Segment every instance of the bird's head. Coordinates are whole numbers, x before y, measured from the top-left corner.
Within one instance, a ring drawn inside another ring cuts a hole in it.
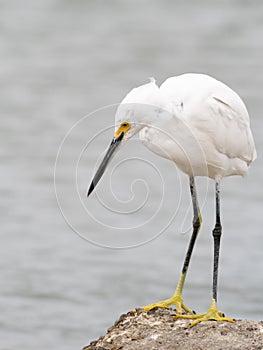
[[[153,78],[149,83],[135,88],[128,93],[119,105],[115,117],[115,131],[114,136],[106,153],[92,181],[88,191],[88,196],[90,195],[99,181],[105,171],[110,160],[118,149],[129,139],[139,132],[143,128],[147,125],[152,124],[162,106],[162,101],[159,88],[156,84]]]

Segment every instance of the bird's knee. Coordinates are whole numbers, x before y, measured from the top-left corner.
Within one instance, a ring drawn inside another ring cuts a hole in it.
[[[220,237],[222,233],[222,227],[220,223],[216,223],[216,224],[212,232],[214,238],[216,237]]]
[[[202,217],[200,213],[196,218],[193,219],[193,225],[194,229],[198,229],[197,230],[201,227],[202,221]]]

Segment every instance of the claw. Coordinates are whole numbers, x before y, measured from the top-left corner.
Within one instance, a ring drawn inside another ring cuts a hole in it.
[[[155,308],[167,308],[171,305],[168,300],[164,300],[162,301],[158,301],[160,302],[150,304],[142,307],[143,311],[146,312],[147,312],[154,309]]]

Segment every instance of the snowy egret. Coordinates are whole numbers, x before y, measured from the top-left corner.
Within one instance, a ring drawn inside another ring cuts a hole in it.
[[[223,83],[207,75],[189,73],[167,79],[159,88],[153,78],[149,83],[134,89],[128,93],[119,106],[115,118],[115,134],[107,152],[92,181],[88,191],[88,196],[92,192],[103,174],[109,161],[120,146],[137,133],[145,146],[157,154],[173,161],[182,171],[188,175],[193,208],[193,231],[184,261],[180,278],[173,296],[169,299],[145,306],[142,310],[147,311],[157,307],[165,308],[175,304],[178,317],[193,319],[192,326],[202,321],[210,320],[234,322],[233,318],[227,318],[217,307],[217,293],[220,241],[222,230],[220,215],[220,180],[224,177],[235,175],[246,175],[249,165],[256,159],[256,152],[253,137],[251,132],[248,112],[241,98],[231,89]],[[216,218],[215,226],[212,232],[214,243],[213,278],[212,289],[212,301],[207,313],[197,315],[184,304],[182,294],[185,280],[194,245],[200,229],[202,219],[198,204],[195,182],[195,176],[207,176],[215,181],[215,198]]]

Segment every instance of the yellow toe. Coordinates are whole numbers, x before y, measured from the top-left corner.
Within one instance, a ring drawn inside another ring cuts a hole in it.
[[[176,307],[177,314],[181,314],[180,315],[184,312],[192,314],[194,314],[194,312],[183,303],[183,299],[181,295],[179,294],[175,294],[169,299],[163,300],[156,303],[150,304],[142,307],[143,311],[147,312],[155,308],[167,308],[171,306],[171,305],[175,305]]]
[[[172,297],[168,299],[160,301],[156,303],[150,304],[143,307],[142,308],[145,312],[149,311],[155,308],[167,308],[171,306],[171,305],[175,305],[177,314],[181,314],[180,315],[184,312],[185,313],[194,314],[194,312],[184,304],[182,294],[185,279],[186,275],[186,272],[185,272],[181,274],[181,275],[175,291]]]
[[[193,319],[194,321],[190,323],[189,327],[192,327],[201,322],[213,320],[219,322],[225,322],[223,321],[230,322],[234,322],[236,321],[232,318],[224,317],[222,312],[218,311],[217,308],[216,301],[213,299],[210,307],[206,313],[194,315],[180,315],[172,316],[177,319],[179,318],[188,319]]]

